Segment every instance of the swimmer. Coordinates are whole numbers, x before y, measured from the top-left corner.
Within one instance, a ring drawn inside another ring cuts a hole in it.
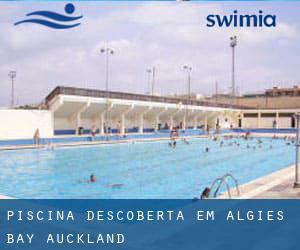
[[[248,150],[250,147],[250,145],[248,143],[246,147]]]
[[[205,152],[209,153],[207,152],[209,152],[209,148],[207,146],[205,149]]]
[[[191,144],[185,139],[187,138],[183,138],[182,141],[186,144]]]
[[[173,148],[177,148],[176,147],[177,144],[175,140],[173,143]]]
[[[89,182],[94,183],[96,182],[96,176],[93,174],[91,174]]]
[[[107,188],[111,188],[118,189],[123,187],[125,185],[123,184],[111,184],[106,186]]]
[[[211,190],[210,188],[206,187],[201,194],[200,198],[203,199],[208,199],[210,194]]]
[[[271,144],[269,147],[269,149],[272,149],[273,148]]]

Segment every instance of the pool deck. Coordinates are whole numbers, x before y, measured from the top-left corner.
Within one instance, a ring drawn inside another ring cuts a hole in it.
[[[31,149],[45,148],[54,147],[54,148],[59,147],[85,146],[105,144],[131,143],[140,142],[154,141],[165,140],[169,140],[169,136],[167,135],[160,137],[151,137],[150,133],[148,138],[132,138],[126,139],[122,138],[115,140],[97,140],[91,141],[69,142],[60,142],[48,144],[44,144],[36,145],[32,144],[28,145],[18,145],[4,146],[0,146],[0,151],[10,150]],[[244,133],[234,132],[235,133],[229,132],[231,133],[216,134],[210,133],[212,134],[192,135],[185,135],[178,138],[207,138],[213,136],[227,136],[231,135],[236,136],[244,135]],[[270,137],[277,136],[278,138],[289,137],[295,137],[295,134],[283,133],[276,133],[278,134],[270,133],[251,133],[251,136],[258,137]],[[67,135],[65,136],[56,136],[52,138],[71,138],[75,135]],[[82,137],[86,137],[86,135],[80,136],[79,134],[78,138]]]
[[[295,166],[291,166],[259,178],[245,184],[244,184],[239,187],[240,193],[239,197],[236,196],[236,190],[232,188],[231,193],[233,198],[240,199],[300,199],[300,188],[293,188],[295,175]],[[227,193],[224,193],[217,198],[223,199],[227,199],[228,197]]]
[[[113,140],[100,140],[81,142],[67,142],[53,143],[49,145],[39,144],[41,145],[27,145],[5,146],[0,146],[0,151],[11,150],[32,149],[47,148],[52,147],[56,148],[57,147],[62,147],[83,146],[103,145],[107,144],[107,145],[111,144],[130,143],[141,142],[162,141],[168,141],[170,140],[169,136],[165,136],[165,137],[134,138],[127,139]],[[193,135],[181,136],[178,140],[185,138],[189,139],[198,138],[207,138],[210,136],[216,136],[213,134],[211,135]],[[221,134],[224,135],[230,135],[228,134]]]

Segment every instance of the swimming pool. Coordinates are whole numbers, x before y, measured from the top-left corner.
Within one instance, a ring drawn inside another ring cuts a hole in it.
[[[169,147],[167,141],[92,146],[49,149],[6,151],[0,151],[0,194],[21,198],[192,198],[199,195],[203,188],[210,185],[215,178],[227,173],[233,174],[238,180],[242,184],[293,164],[294,160],[294,145],[289,145],[282,139],[273,140],[269,138],[262,138],[262,143],[260,149],[256,139],[248,140],[240,139],[224,140],[224,146],[220,148],[220,140],[216,141],[202,138],[190,140],[188,145],[179,140],[175,149]],[[97,178],[97,183],[89,183],[85,182],[93,172]],[[112,188],[110,184],[125,184],[119,188]],[[205,152],[205,147],[209,147],[209,153]]]

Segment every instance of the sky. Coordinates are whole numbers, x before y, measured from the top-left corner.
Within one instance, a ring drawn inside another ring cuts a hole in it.
[[[48,10],[64,13],[64,7],[67,2],[44,3],[32,2],[0,2],[0,106],[9,106],[11,86],[8,74],[9,70],[17,70],[17,77],[15,82],[16,104],[40,103],[52,89],[59,85],[99,89],[105,89],[105,56],[99,52],[104,45],[114,49],[115,54],[110,56],[109,73],[109,89],[113,91],[144,93],[148,92],[147,68],[156,66],[155,92],[161,94],[186,93],[186,73],[183,69],[184,64],[191,66],[191,86],[192,92],[208,95],[214,94],[217,80],[220,93],[230,92],[231,82],[231,50],[229,46],[229,37],[235,34],[238,38],[238,44],[236,48],[236,84],[239,93],[259,92],[274,86],[291,86],[300,84],[299,58],[300,50],[300,2],[275,3],[267,2],[232,3],[228,2],[123,2],[85,2],[75,3],[76,9],[73,15],[84,15],[80,26],[67,30],[55,30],[33,24],[13,25],[17,21],[24,19],[27,13],[38,10]],[[266,14],[277,14],[277,28],[206,28],[206,17],[210,14],[230,14],[235,10],[243,14],[256,14],[260,9]]]

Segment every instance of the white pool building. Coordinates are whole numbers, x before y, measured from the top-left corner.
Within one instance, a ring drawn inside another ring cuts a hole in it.
[[[46,138],[84,134],[90,134],[91,128],[95,129],[98,135],[111,134],[128,134],[132,133],[139,134],[152,133],[163,130],[167,131],[174,127],[184,130],[206,130],[238,128],[249,129],[290,129],[295,127],[295,122],[293,116],[299,109],[255,109],[237,105],[212,103],[196,100],[126,93],[67,87],[57,87],[44,99],[44,108],[35,110],[13,109],[0,109],[0,140],[19,139],[31,139],[38,128],[42,138]]]

